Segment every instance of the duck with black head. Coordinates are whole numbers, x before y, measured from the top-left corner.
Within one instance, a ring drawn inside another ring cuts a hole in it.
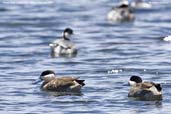
[[[46,70],[42,72],[39,78],[40,81],[37,81],[37,83],[41,81],[43,81],[42,86],[41,84],[41,89],[45,91],[63,92],[80,92],[82,87],[85,85],[84,80],[80,80],[79,78],[71,77],[56,77],[55,73],[53,72],[55,71],[50,70]]]
[[[72,39],[70,39],[74,32],[73,31],[71,28],[67,28],[63,31],[63,35],[62,38],[56,40],[49,44],[49,45],[51,48],[51,53],[52,57],[56,57],[64,55],[65,56],[75,56],[77,54],[77,50],[74,43],[70,40]]]
[[[120,5],[112,8],[112,9],[107,15],[107,19],[112,22],[120,22],[133,21],[135,18],[133,11],[133,10],[130,6],[128,1],[126,0],[121,0]]]
[[[162,89],[161,85],[156,83],[150,82],[143,82],[141,77],[137,76],[131,76],[129,83],[131,86],[131,88],[128,94],[128,97],[133,97],[139,100],[162,100]]]

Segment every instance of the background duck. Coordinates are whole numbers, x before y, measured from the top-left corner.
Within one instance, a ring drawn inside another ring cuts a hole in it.
[[[135,0],[131,3],[131,7],[139,9],[148,9],[152,7],[152,5],[150,3],[146,2],[145,2],[142,0]]]
[[[48,45],[51,47],[51,55],[54,56],[68,55],[73,56],[71,55],[76,55],[77,53],[77,48],[76,50],[75,46],[73,42],[71,42],[70,38],[73,34],[73,30],[69,28],[66,28],[63,33],[63,37],[60,39],[58,39]]]
[[[142,77],[136,76],[132,76],[130,79],[129,83],[131,86],[131,88],[128,94],[128,97],[132,97],[136,98],[140,100],[162,100],[162,89],[160,84],[158,84],[151,82],[143,82],[141,78]]]
[[[129,4],[127,0],[122,0],[119,6],[112,8],[112,10],[107,14],[107,18],[109,21],[116,22],[132,21],[136,18],[135,17],[132,9],[129,5]]]
[[[163,38],[164,41],[169,41],[170,43],[171,39],[171,35],[169,35]]]
[[[39,79],[41,80],[36,82],[44,81],[43,82],[41,86],[41,89],[47,91],[63,92],[80,92],[82,87],[85,85],[84,82],[84,80],[80,80],[79,78],[71,77],[56,77],[54,71],[48,70],[46,70],[42,72]]]

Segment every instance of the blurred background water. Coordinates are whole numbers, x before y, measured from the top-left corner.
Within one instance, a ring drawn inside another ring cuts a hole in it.
[[[10,0],[1,0],[0,3],[0,85],[0,114],[12,113],[19,114],[23,113],[32,114],[42,113],[55,114],[78,114],[82,113],[89,114],[111,114],[115,113],[126,114],[126,113],[133,114],[170,114],[171,110],[171,62],[171,43],[162,41],[161,37],[169,35],[171,28],[171,4],[170,0],[152,1],[153,8],[146,10],[140,10],[135,12],[136,18],[134,22],[126,23],[111,23],[107,21],[106,16],[113,6],[117,4],[118,0],[51,0],[42,2],[41,0]],[[82,91],[82,95],[78,96],[61,96],[57,97],[50,93],[44,92],[39,89],[40,85],[31,84],[37,79],[42,71],[47,69],[53,70],[59,75],[66,75],[80,77],[86,80],[86,85]],[[127,83],[131,75],[140,75],[145,80],[154,81],[162,84],[163,90],[163,100],[159,102],[139,101],[132,100],[127,97],[129,87]],[[72,28],[75,33],[73,39],[79,51],[77,57],[71,58],[51,58],[48,44],[60,36],[66,27]]]

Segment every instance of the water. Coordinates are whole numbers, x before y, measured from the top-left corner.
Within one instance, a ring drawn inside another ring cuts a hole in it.
[[[106,15],[113,5],[116,5],[117,1],[111,0],[74,0],[70,1],[66,0],[52,0],[47,4],[17,4],[3,3],[1,0],[0,9],[0,82],[1,80],[0,87],[0,114],[19,114],[24,113],[31,114],[43,113],[56,114],[78,114],[82,113],[87,114],[109,114],[118,113],[123,114],[127,113],[132,114],[162,114],[170,114],[171,98],[170,84],[171,78],[171,43],[162,41],[161,37],[166,36],[170,34],[171,24],[170,11],[171,13],[171,2],[168,0],[159,1],[163,3],[155,2],[155,6],[149,10],[136,11],[136,20],[131,23],[114,24],[110,23],[106,20]],[[82,91],[82,95],[74,96],[61,96],[57,97],[50,93],[44,92],[39,89],[40,85],[32,84],[39,76],[42,71],[47,69],[53,70],[59,75],[72,75],[86,80],[86,85]],[[145,80],[154,81],[162,84],[164,97],[162,101],[158,102],[140,101],[136,101],[127,97],[129,87],[127,83],[131,75],[140,75]],[[77,57],[71,58],[51,58],[48,44],[58,36],[60,36],[64,28],[71,27],[75,33],[73,40],[76,44],[79,51]],[[17,2],[19,0],[13,0]]]

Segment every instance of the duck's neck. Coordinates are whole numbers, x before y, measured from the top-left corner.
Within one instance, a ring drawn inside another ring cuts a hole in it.
[[[66,33],[63,33],[63,39],[66,40],[70,40],[69,36],[70,37],[71,36]]]
[[[64,35],[63,34],[63,39],[66,40],[70,41],[70,39]]]

